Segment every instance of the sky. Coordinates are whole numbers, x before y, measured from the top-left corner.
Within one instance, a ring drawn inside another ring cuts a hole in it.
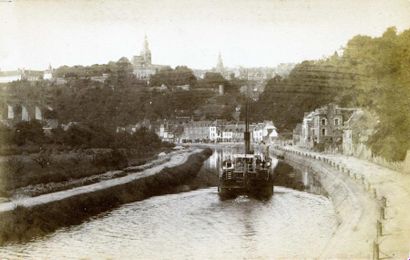
[[[0,70],[11,70],[19,68],[34,69],[46,69],[50,63],[54,67],[65,65],[88,65],[105,63],[115,61],[124,56],[129,58],[140,53],[145,33],[149,40],[153,63],[175,66],[184,65],[199,69],[208,69],[216,65],[218,53],[222,54],[224,65],[229,67],[240,66],[248,67],[275,66],[280,63],[289,63],[300,62],[307,59],[316,59],[330,55],[344,46],[351,37],[358,34],[374,36],[380,36],[387,27],[396,26],[399,32],[410,28],[410,0],[207,0],[19,0],[0,0]]]

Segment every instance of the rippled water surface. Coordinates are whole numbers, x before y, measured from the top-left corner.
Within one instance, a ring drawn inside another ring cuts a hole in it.
[[[56,232],[45,237],[38,238],[29,243],[9,245],[0,248],[0,257],[10,258],[54,259],[58,258],[89,259],[209,259],[251,259],[318,257],[336,229],[336,218],[332,204],[326,197],[276,186],[274,195],[270,201],[261,201],[245,197],[239,197],[233,200],[220,201],[216,188],[211,188],[177,194],[161,196],[125,205],[108,213],[100,215],[80,225],[60,229]],[[232,152],[226,149],[215,154],[204,164],[207,169],[217,169],[222,157]],[[307,173],[302,173],[303,181],[307,186],[311,186]]]
[[[314,256],[325,246],[336,226],[334,212],[331,204],[325,197],[276,187],[274,197],[266,202],[240,197],[234,200],[219,201],[216,188],[212,188],[178,194],[156,197],[143,201],[129,204],[78,226],[61,229],[53,234],[22,245],[11,245],[0,249],[0,254],[4,257],[24,257],[53,259],[57,257],[92,258],[186,259],[221,258],[256,258]]]

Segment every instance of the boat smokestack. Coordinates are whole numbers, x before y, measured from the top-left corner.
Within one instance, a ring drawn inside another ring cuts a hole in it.
[[[247,98],[245,106],[245,129],[244,136],[245,150],[245,154],[250,154],[250,135],[249,128],[248,109],[249,109],[248,98]]]

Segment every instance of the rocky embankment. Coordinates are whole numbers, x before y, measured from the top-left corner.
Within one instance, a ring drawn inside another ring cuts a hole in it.
[[[191,149],[183,152],[176,153],[161,163],[156,163],[135,169],[126,169],[123,176],[107,180],[103,180],[87,185],[51,193],[43,194],[39,196],[16,199],[0,204],[0,243],[11,241],[22,241],[51,232],[60,227],[80,223],[89,217],[113,208],[125,203],[144,199],[151,196],[172,192],[177,187],[187,183],[196,177],[204,162],[213,152],[209,149]]]
[[[406,185],[410,183],[410,176],[401,174],[371,163],[347,156],[323,154],[306,151],[293,147],[276,147],[271,150],[277,155],[282,157],[289,163],[297,167],[308,167],[315,173],[331,199],[339,219],[339,226],[325,250],[320,256],[327,258],[367,258],[380,259],[384,258],[405,259],[410,251],[410,237],[409,233],[410,225],[410,220],[405,213],[409,206],[408,202],[410,198],[409,189]]]

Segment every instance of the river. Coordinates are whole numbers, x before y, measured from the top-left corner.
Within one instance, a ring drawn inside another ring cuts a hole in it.
[[[337,225],[336,217],[331,201],[325,196],[304,191],[299,191],[288,188],[275,186],[273,198],[267,202],[241,196],[233,200],[220,201],[215,187],[180,193],[155,197],[145,200],[124,205],[107,213],[101,214],[80,225],[62,228],[51,234],[23,244],[11,244],[0,248],[0,255],[4,258],[54,259],[58,258],[141,259],[251,259],[317,257],[335,232]],[[217,168],[223,155],[230,152],[220,150],[209,158],[203,167],[213,170]],[[301,172],[303,182],[310,181],[306,173]],[[312,185],[306,185],[310,190]]]

